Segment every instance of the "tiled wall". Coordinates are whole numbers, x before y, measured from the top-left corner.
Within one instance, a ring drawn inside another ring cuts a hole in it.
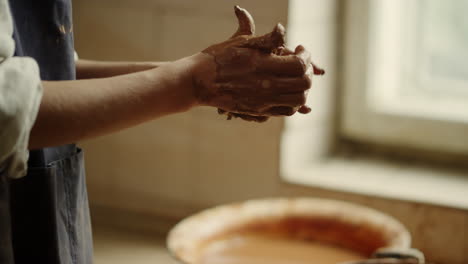
[[[216,114],[216,109],[200,108],[186,113],[164,118],[108,136],[81,143],[85,149],[90,197],[92,204],[158,215],[162,214],[178,217],[212,205],[257,197],[285,195],[290,196],[303,195],[342,199],[374,207],[400,219],[412,232],[415,246],[423,250],[430,259],[444,264],[468,264],[468,213],[464,211],[427,205],[382,199],[282,184],[278,174],[279,144],[283,123],[281,119],[274,119],[261,125],[237,121],[226,121]],[[226,39],[235,31],[236,23],[232,10],[234,3],[249,9],[256,19],[258,33],[265,33],[279,21],[286,23],[288,11],[288,0],[231,1],[227,0],[194,1],[168,0],[74,0],[76,49],[82,58],[110,60],[172,60],[198,52],[210,44]],[[315,27],[325,31],[335,21],[333,16],[318,16]],[[329,5],[335,1],[314,1],[319,5]]]

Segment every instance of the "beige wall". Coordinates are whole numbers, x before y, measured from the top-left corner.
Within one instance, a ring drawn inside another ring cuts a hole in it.
[[[85,148],[90,198],[93,205],[115,208],[154,215],[181,217],[200,209],[222,203],[258,197],[286,195],[305,195],[341,199],[359,203],[381,210],[400,219],[412,232],[415,246],[423,250],[430,259],[448,264],[468,264],[468,213],[464,211],[427,205],[340,193],[317,189],[287,185],[279,179],[279,143],[283,124],[281,119],[275,119],[261,125],[237,121],[226,121],[216,114],[216,109],[199,108],[189,112],[168,117],[108,136],[84,142],[80,144]],[[81,58],[113,60],[172,60],[195,53],[212,43],[226,39],[235,31],[236,23],[232,10],[234,2],[217,0],[204,1],[158,0],[74,0],[76,48]],[[258,32],[264,33],[269,30],[279,21],[286,23],[288,1],[276,0],[249,1],[244,0],[235,2],[249,9],[256,19]],[[331,21],[329,16],[314,21],[325,28],[336,21]]]
[[[278,141],[280,134],[281,120],[274,120],[262,126],[238,121],[225,121],[223,117],[216,114],[216,110],[199,108],[187,113],[166,118],[107,137],[85,143],[88,153],[88,166],[90,173],[100,177],[89,177],[90,189],[95,201],[101,203],[111,202],[107,193],[122,191],[136,193],[143,198],[147,196],[165,200],[190,201],[196,204],[208,205],[240,198],[249,197],[253,194],[264,195],[271,194],[275,188],[269,177],[277,174]],[[228,1],[205,1],[207,9],[203,9],[194,1],[137,1],[94,1],[75,1],[75,15],[76,48],[82,58],[117,60],[172,60],[198,52],[213,43],[224,40],[235,31],[237,22],[233,13],[233,4]],[[277,21],[285,22],[287,15],[287,2],[274,0],[275,12],[263,10],[261,2],[250,4],[246,1],[239,1],[241,5],[249,8],[256,18],[258,32],[266,32],[272,29]],[[109,171],[109,167],[102,164],[104,157],[110,164],[126,164],[114,168],[119,171]],[[240,175],[250,178],[252,184],[246,185]],[[100,191],[102,187],[106,188],[106,195]],[[222,197],[217,196],[219,192],[223,193]],[[114,149],[109,152],[109,145]]]

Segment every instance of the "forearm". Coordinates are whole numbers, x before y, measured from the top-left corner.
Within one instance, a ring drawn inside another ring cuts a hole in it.
[[[239,30],[228,40],[211,46],[196,55],[153,68],[158,65],[135,66],[131,72],[128,67],[120,65],[111,70],[103,65],[78,63],[79,77],[88,76],[84,72],[101,72],[89,69],[95,67],[103,70],[102,76],[116,76],[107,78],[67,81],[44,82],[44,93],[37,120],[33,128],[30,139],[30,148],[58,145],[104,134],[135,125],[168,114],[185,111],[196,105],[204,105],[218,108],[220,113],[228,113],[228,117],[240,117],[247,120],[262,122],[272,116],[288,116],[297,112],[306,113],[311,110],[305,105],[307,92],[310,87],[312,74],[323,74],[323,70],[317,68],[312,64],[309,53],[300,45],[293,51],[287,51],[284,47],[284,28],[279,24],[269,33],[262,36],[253,36],[254,28],[252,17],[247,11],[236,6],[235,11],[239,21]],[[142,72],[146,67],[152,68]],[[135,73],[118,75],[129,72]]]
[[[159,67],[168,63],[166,62],[115,62],[103,61],[85,60],[81,59],[76,62],[76,71],[77,79],[81,79],[102,78],[110,77],[143,71],[148,70]]]
[[[193,92],[191,71],[205,56],[198,54],[160,67],[145,71],[108,78],[71,81],[63,81],[43,82],[44,88],[44,94],[36,121],[31,133],[29,148],[32,149],[41,147],[59,145],[105,134],[135,125],[151,119],[170,114],[185,111],[197,104]]]

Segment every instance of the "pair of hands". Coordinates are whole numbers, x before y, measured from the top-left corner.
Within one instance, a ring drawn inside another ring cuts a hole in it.
[[[229,119],[236,116],[249,121],[265,122],[270,116],[290,116],[297,112],[305,114],[310,112],[310,108],[306,104],[307,93],[311,86],[312,75],[321,75],[325,72],[313,64],[309,53],[300,45],[293,51],[284,47],[285,39],[285,28],[280,24],[276,25],[272,32],[262,36],[254,37],[255,29],[254,22],[250,14],[245,10],[236,6],[235,11],[239,24],[237,32],[228,40],[218,44],[212,45],[201,52],[212,56],[216,66],[215,69],[200,69],[195,71],[193,82],[197,100],[204,105],[218,107],[218,113],[227,115]]]

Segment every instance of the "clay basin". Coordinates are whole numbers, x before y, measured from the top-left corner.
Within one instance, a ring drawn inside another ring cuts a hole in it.
[[[168,248],[172,255],[182,263],[189,264],[284,264],[288,263],[299,264],[305,263],[312,264],[332,264],[368,258],[378,249],[383,247],[402,248],[409,248],[411,239],[409,233],[403,225],[393,218],[375,210],[354,204],[339,201],[307,198],[291,198],[289,199],[274,199],[254,200],[238,203],[225,205],[206,210],[185,219],[179,223],[170,231],[167,241]]]

